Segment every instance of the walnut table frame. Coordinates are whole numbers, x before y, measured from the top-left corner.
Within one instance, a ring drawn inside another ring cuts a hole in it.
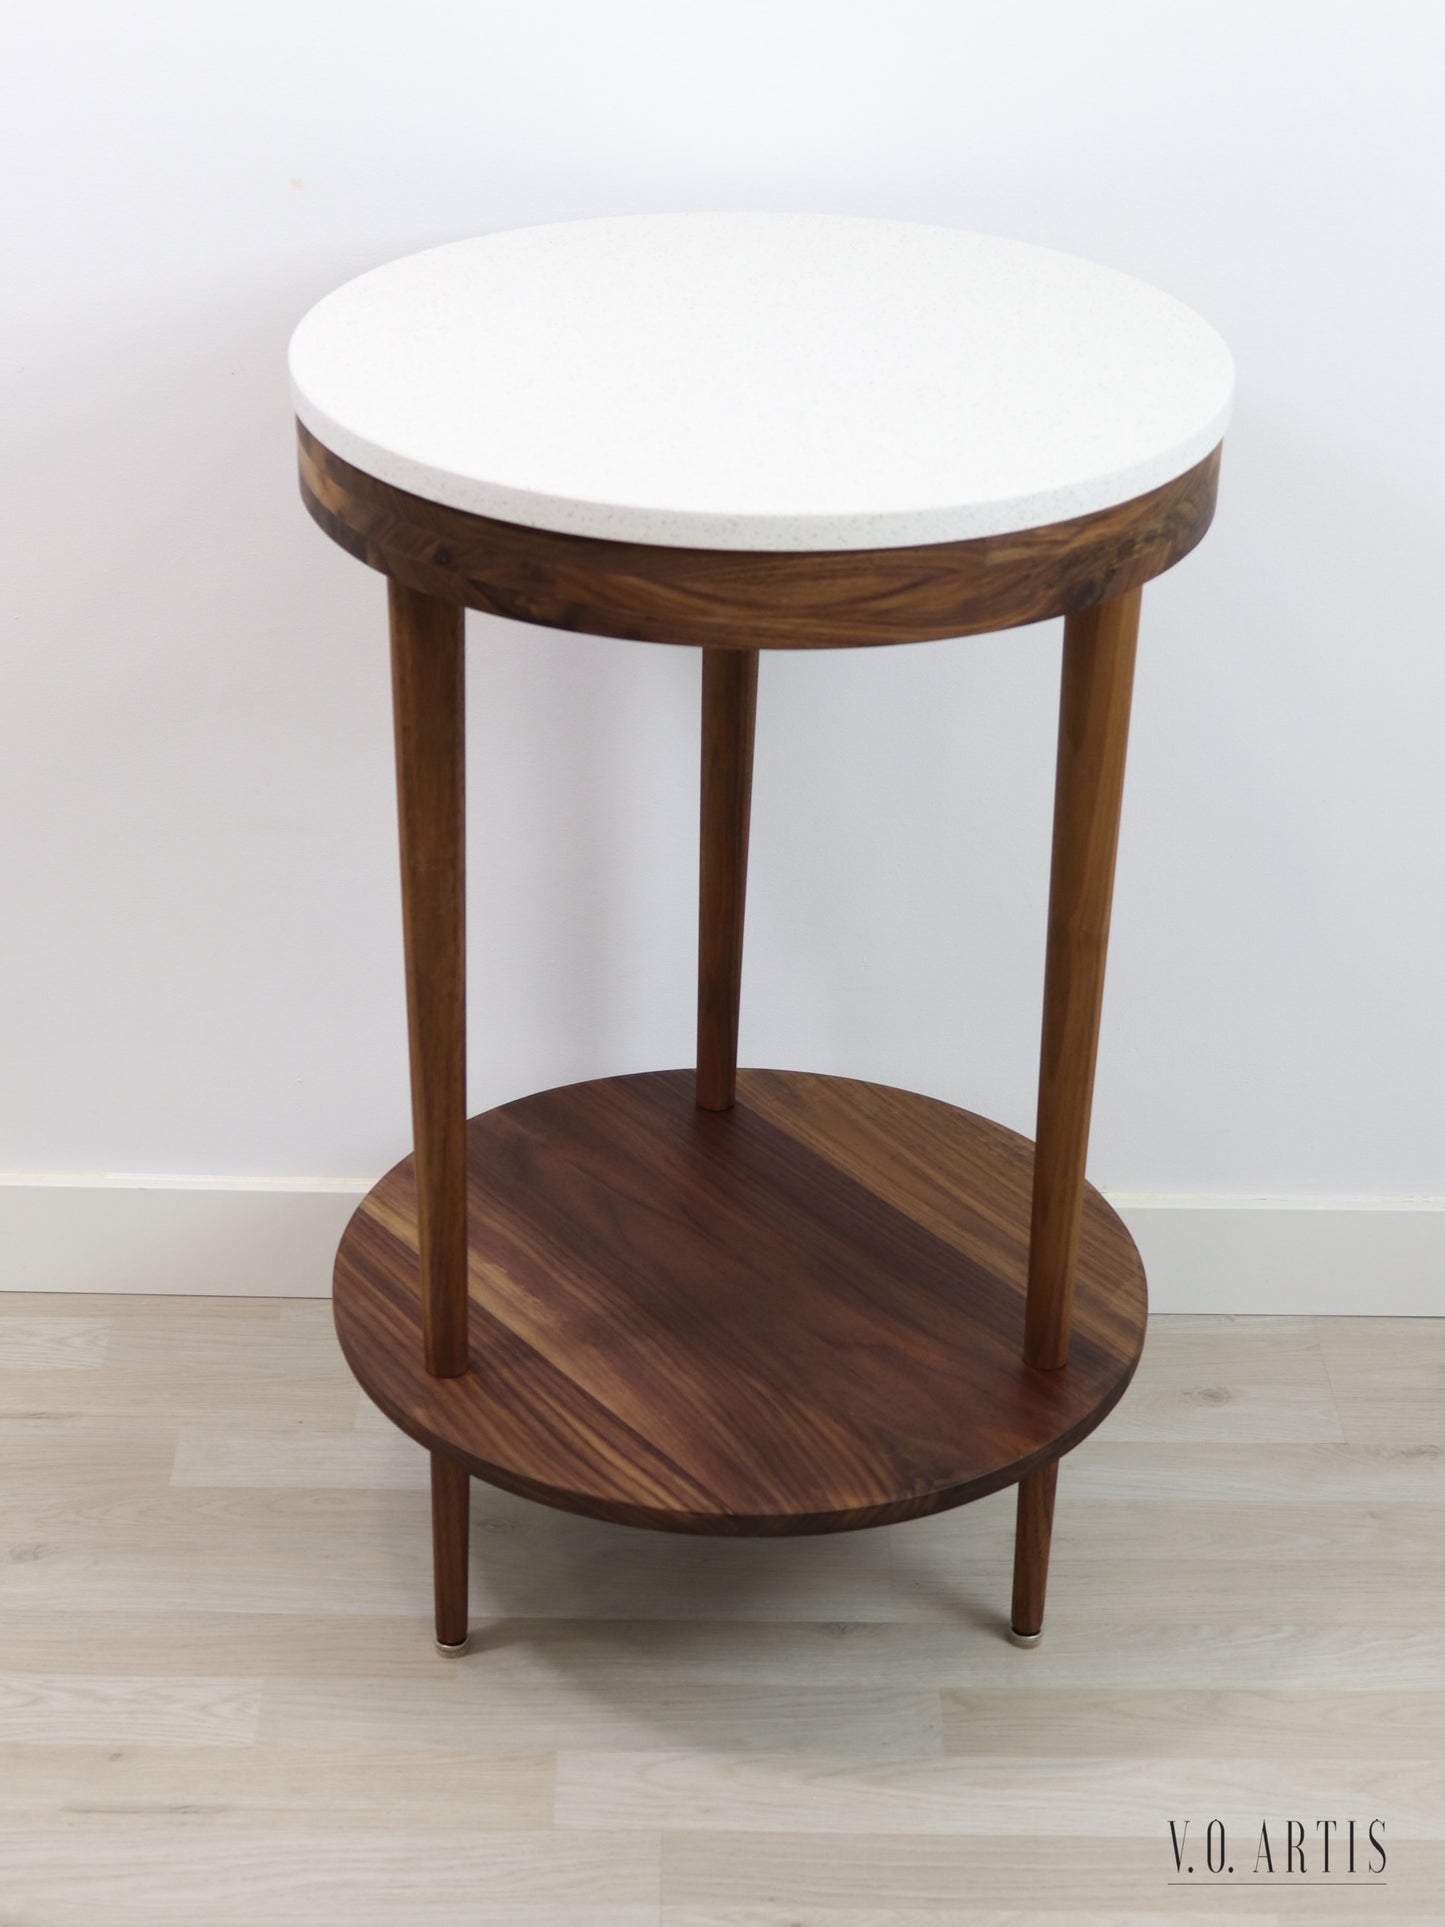
[[[1215,508],[1218,445],[1158,485],[1098,510],[996,534],[932,543],[787,550],[635,541],[514,522],[418,494],[349,460],[317,432],[298,422],[302,498],[322,530],[388,579],[415,1150],[368,1194],[341,1240],[334,1280],[337,1333],[354,1374],[383,1412],[431,1452],[437,1643],[450,1653],[466,1647],[469,1477],[566,1509],[639,1527],[718,1534],[799,1534],[854,1529],[927,1515],[1015,1483],[1019,1490],[1011,1635],[1025,1645],[1040,1637],[1058,1460],[1116,1405],[1137,1366],[1147,1317],[1144,1272],[1128,1231],[1084,1176],[1141,589],[1200,542]],[[1036,1145],[974,1114],[907,1092],[840,1078],[736,1067],[753,738],[760,651],[895,644],[992,631],[1062,616],[1064,644]],[[463,625],[466,608],[575,631],[702,650],[700,931],[696,1068],[597,1080],[529,1096],[467,1121],[465,1101]]]

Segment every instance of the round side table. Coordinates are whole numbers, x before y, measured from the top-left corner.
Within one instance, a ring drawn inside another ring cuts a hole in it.
[[[466,1646],[469,1476],[557,1507],[646,1528],[719,1534],[814,1534],[906,1520],[1019,1485],[1011,1632],[1023,1644],[1040,1636],[1058,1460],[1119,1401],[1139,1360],[1147,1311],[1144,1271],[1126,1228],[1084,1176],[1141,586],[1194,548],[1211,522],[1233,365],[1214,331],[1172,299],[1119,274],[1025,244],[905,223],[767,214],[595,220],[509,232],[435,249],[362,275],[311,310],[290,345],[303,500],[328,535],[388,578],[414,1144],[354,1213],[335,1261],[335,1317],[344,1354],[370,1398],[431,1453],[437,1644]],[[968,1111],[897,1089],[793,1070],[736,1068],[752,752],[760,651],[897,644],[1001,629],[1065,617],[1036,1143]],[[467,1120],[465,1102],[463,619],[467,607],[534,624],[702,650],[700,925],[697,1064],[550,1089]]]

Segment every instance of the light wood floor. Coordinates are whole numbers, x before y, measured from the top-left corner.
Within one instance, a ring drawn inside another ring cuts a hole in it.
[[[1239,1919],[1390,1923],[1445,1919],[1445,1321],[1159,1319],[1125,1404],[1062,1471],[1047,1633],[1032,1653],[1006,1644],[1012,1493],[931,1520],[869,1533],[783,1543],[690,1541],[589,1523],[473,1486],[473,1654],[448,1662],[430,1644],[426,1457],[362,1401],[340,1360],[325,1302],[0,1297],[0,1927],[927,1927]],[[1304,1821],[1308,1876],[1321,1877],[1316,1820],[1349,1821],[1385,1820],[1386,1884],[1249,1879],[1264,1818],[1282,1867],[1285,1822]],[[1201,1835],[1222,1818],[1236,1877],[1205,1884]],[[1188,1819],[1192,1883],[1175,1873],[1168,1822]]]

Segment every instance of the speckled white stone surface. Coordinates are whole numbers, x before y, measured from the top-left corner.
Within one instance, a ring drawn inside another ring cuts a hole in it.
[[[297,415],[332,450],[367,473],[438,502],[534,527],[668,545],[793,551],[911,545],[1021,530],[1113,505],[1185,472],[1220,440],[1231,404],[1233,361],[1217,333],[1178,301],[1134,279],[1051,250],[953,229],[841,217],[710,214],[624,217],[509,231],[440,247],[373,270],[327,296],[298,325],[289,352]]]

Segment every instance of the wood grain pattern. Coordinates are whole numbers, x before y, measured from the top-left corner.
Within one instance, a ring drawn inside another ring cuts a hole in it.
[[[104,1320],[51,1313],[28,1318],[9,1317],[0,1322],[0,1371],[94,1369],[103,1363],[110,1335],[110,1325]]]
[[[871,1760],[856,1753],[846,1768],[807,1750],[782,1759],[733,1751],[720,1757],[659,1749],[649,1752],[592,1750],[559,1754],[558,1811],[562,1826],[617,1831],[660,1827],[669,1833],[716,1830],[724,1813],[728,1830],[841,1835],[854,1831],[891,1837],[1033,1836],[1043,1814],[1056,1815],[1053,1830],[1092,1840],[1125,1837],[1149,1806],[1172,1816],[1190,1813],[1199,1767],[1185,1755],[1171,1761],[1063,1758],[990,1760],[967,1754]],[[1445,1761],[1430,1752],[1433,1735],[1418,1728],[1411,1760],[1393,1767],[1378,1756],[1365,1768],[1339,1760],[1316,1768],[1319,1784],[1337,1798],[1364,1785],[1373,1796],[1371,1811],[1390,1814],[1390,1826],[1416,1839],[1445,1833]],[[1281,1763],[1266,1751],[1251,1756],[1242,1749],[1226,1765],[1216,1758],[1210,1777],[1232,1812],[1269,1813],[1276,1802]],[[1016,1927],[1018,1915],[981,1917],[995,1927]],[[1335,1920],[1334,1908],[1317,1916],[1320,1927]],[[1064,1923],[1030,1920],[1027,1927],[1064,1927]],[[1138,1927],[1132,1912],[1114,1927]],[[1318,1858],[1307,1854],[1307,1864],[1319,1872]]]
[[[774,1071],[739,1072],[737,1107],[719,1114],[695,1106],[691,1074],[677,1071],[603,1080],[528,1097],[472,1120],[468,1132],[473,1371],[458,1380],[429,1379],[420,1365],[415,1179],[410,1159],[389,1172],[358,1209],[340,1246],[334,1281],[337,1334],[362,1387],[402,1429],[493,1483],[561,1508],[665,1530],[734,1534],[821,1533],[919,1517],[1014,1482],[1085,1435],[1119,1399],[1139,1358],[1145,1313],[1143,1268],[1122,1223],[1095,1192],[1085,1193],[1073,1354],[1065,1370],[1039,1374],[1021,1363],[1032,1153],[1026,1139],[933,1099],[848,1080]]]
[[[1097,1051],[1139,616],[1139,591],[1067,618],[1064,636],[1040,1069],[1025,1358],[1040,1369],[1058,1369],[1068,1358],[1072,1291]]]
[[[33,1671],[23,1675],[0,1674],[0,1729],[6,1745],[64,1746],[84,1742],[114,1746],[180,1746],[201,1748],[245,1746],[255,1740],[259,1716],[259,1694],[257,1681],[220,1676],[195,1681],[148,1677],[118,1678],[86,1673],[78,1666],[68,1672],[48,1675]]]
[[[759,658],[757,650],[731,651],[708,649],[703,652],[699,902],[699,966],[697,1052],[697,1103],[708,1110],[728,1110],[735,1098],[751,791]]]
[[[1057,1459],[1027,1475],[1019,1484],[1017,1503],[1014,1575],[1011,1617],[1012,1632],[1025,1639],[1037,1636],[1042,1630],[1058,1469]]]
[[[105,1725],[83,1725],[84,1741],[75,1744],[0,1742],[0,1829],[22,1815],[40,1819],[60,1811],[175,1813],[226,1831],[247,1826],[282,1835],[314,1828],[319,1806],[337,1828],[415,1824],[424,1830],[444,1825],[491,1831],[550,1828],[554,1804],[554,1760],[545,1751],[520,1754],[499,1751],[386,1748],[380,1752],[242,1743],[220,1747],[127,1736],[107,1747]],[[297,1670],[314,1657],[283,1629],[280,1649]],[[431,1676],[439,1670],[428,1654],[422,1657]],[[347,1670],[355,1681],[358,1665],[353,1655]],[[173,1631],[169,1663],[176,1662]],[[268,1904],[265,1919],[277,1918]]]
[[[438,1376],[455,1376],[467,1370],[466,1259],[464,664],[462,610],[393,581],[389,583],[393,699],[412,1102],[423,1278],[422,1331],[426,1368]]]
[[[189,1811],[92,1812],[54,1816],[20,1829],[4,1845],[5,1903],[10,1922],[31,1927],[216,1927],[435,1927],[658,1927],[658,1843],[646,1835],[474,1828],[468,1821],[430,1826],[409,1814],[402,1820],[276,1828],[263,1820],[226,1826]],[[205,1853],[197,1853],[198,1817],[203,1823]]]
[[[797,553],[704,550],[604,541],[500,522],[436,504],[368,476],[331,452],[297,423],[302,501],[318,525],[353,556],[417,591],[514,620],[598,635],[733,649],[854,647],[917,641],[993,631],[1062,615],[1120,596],[1174,565],[1203,539],[1214,513],[1220,449],[1183,475],[1131,501],[1065,522],[983,539],[894,549]]]
[[[1427,1691],[1361,1690],[1357,1687],[1195,1690],[1139,1688],[1128,1693],[1056,1685],[1042,1690],[944,1689],[945,1751],[980,1758],[1045,1761],[1095,1752],[1140,1762],[1268,1760],[1286,1740],[1316,1762],[1336,1762],[1383,1756],[1445,1762],[1445,1695]]]

